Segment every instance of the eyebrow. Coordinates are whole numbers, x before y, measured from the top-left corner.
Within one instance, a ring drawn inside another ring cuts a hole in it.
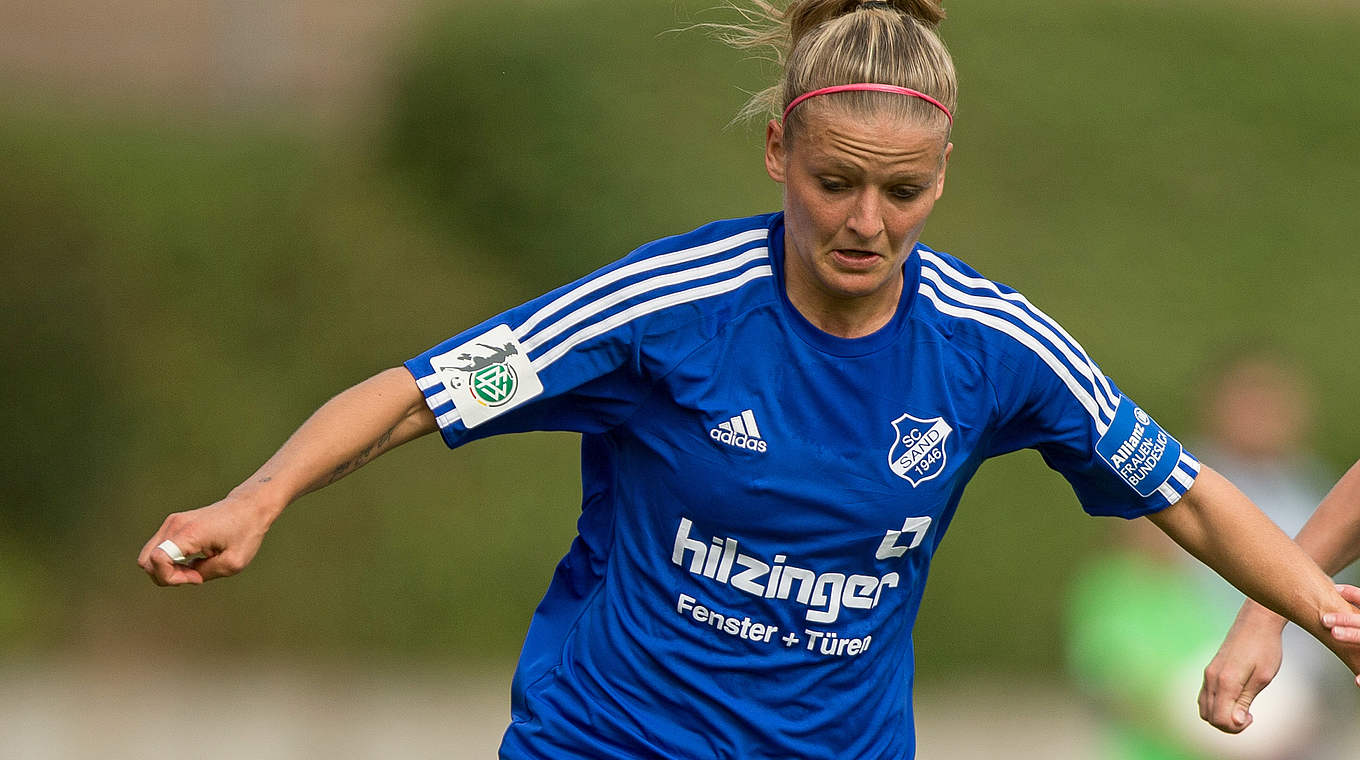
[[[839,172],[858,175],[863,173],[863,167],[839,158],[827,157],[812,160],[814,173],[821,173],[826,171]],[[933,183],[935,172],[931,171],[908,170],[893,174],[889,178],[891,183],[905,183],[926,186]]]

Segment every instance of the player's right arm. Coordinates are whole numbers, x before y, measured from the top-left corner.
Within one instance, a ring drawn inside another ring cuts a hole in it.
[[[1287,622],[1283,617],[1247,598],[1219,651],[1205,669],[1204,682],[1199,699],[1201,717],[1224,731],[1237,733],[1251,724],[1250,705],[1256,695],[1269,684],[1279,670],[1281,659],[1281,633]],[[1334,575],[1360,557],[1360,462],[1356,462],[1322,501],[1295,540],[1327,574]],[[1360,615],[1333,614],[1324,617],[1323,623],[1339,642],[1360,643]],[[1344,589],[1341,596],[1352,604],[1360,603],[1360,593]]]
[[[258,470],[219,501],[202,508],[170,515],[139,552],[138,563],[158,585],[195,584],[240,572],[253,559],[269,527],[282,511],[297,498],[338,480],[389,449],[436,430],[435,419],[410,373],[401,366],[382,372],[340,393],[317,410]],[[177,565],[158,546],[169,538],[187,555],[201,553],[205,557],[189,565]]]

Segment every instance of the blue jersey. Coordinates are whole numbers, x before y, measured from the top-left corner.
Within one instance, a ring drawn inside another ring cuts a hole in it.
[[[912,628],[930,563],[966,484],[986,457],[1032,447],[1070,482],[1087,513],[1133,517],[1165,508],[1192,486],[1199,463],[1103,375],[1069,335],[1015,291],[985,279],[960,261],[919,244],[905,263],[903,296],[891,323],[869,336],[848,340],[820,332],[789,303],[782,280],[783,216],[775,214],[722,222],[644,246],[608,267],[466,331],[408,362],[450,447],[487,435],[545,429],[581,432],[583,501],[578,534],[531,621],[512,689],[512,718],[500,756],[517,760],[688,758],[901,760],[914,757]]]

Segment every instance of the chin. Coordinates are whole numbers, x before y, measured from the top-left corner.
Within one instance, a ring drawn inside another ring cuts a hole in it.
[[[881,292],[887,287],[887,283],[879,281],[868,283],[860,281],[849,281],[842,279],[826,283],[829,292],[839,297],[849,299],[868,297]]]

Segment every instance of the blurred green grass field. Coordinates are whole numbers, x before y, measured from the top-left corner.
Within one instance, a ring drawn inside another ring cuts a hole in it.
[[[775,209],[780,197],[760,165],[761,125],[727,126],[748,91],[765,85],[768,67],[681,27],[723,16],[698,3],[511,2],[431,8],[412,20],[380,100],[342,126],[313,124],[289,111],[133,107],[31,87],[0,88],[0,333],[9,387],[0,518],[0,648],[11,657],[138,646],[222,653],[258,651],[338,658],[512,658],[532,609],[573,533],[578,497],[576,437],[549,433],[482,442],[450,454],[433,438],[415,443],[289,510],[243,577],[195,590],[157,591],[132,562],[165,513],[211,502],[252,471],[317,406],[337,391],[487,316],[620,256],[634,245],[715,219]],[[1182,438],[1191,438],[1202,368],[1228,346],[1269,341],[1297,356],[1324,394],[1317,448],[1338,473],[1360,453],[1360,363],[1356,359],[1360,165],[1359,11],[1333,3],[1303,4],[1288,13],[1238,2],[987,2],[955,3],[941,32],[957,58],[962,93],[947,190],[923,239],[1022,291],[1069,329],[1122,387]],[[1059,669],[1058,616],[1067,577],[1116,524],[1084,517],[1066,485],[1032,454],[990,462],[970,488],[934,569],[917,635],[922,678],[976,670],[1022,674]]]

